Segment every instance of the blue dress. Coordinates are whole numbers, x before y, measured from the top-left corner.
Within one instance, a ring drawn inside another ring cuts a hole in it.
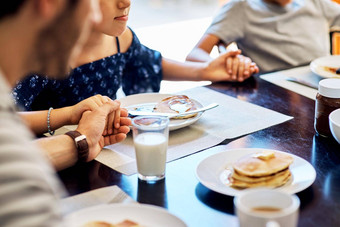
[[[152,50],[141,44],[133,31],[133,41],[126,53],[120,53],[119,40],[116,38],[118,53],[114,55],[89,63],[85,64],[74,69],[66,80],[52,80],[42,76],[32,75],[17,84],[12,93],[17,104],[25,110],[45,110],[51,107],[58,108],[73,105],[87,98],[97,94],[105,95],[115,100],[117,90],[121,87],[126,95],[150,92],[158,92],[160,88],[160,83],[162,79],[162,57],[159,52]]]

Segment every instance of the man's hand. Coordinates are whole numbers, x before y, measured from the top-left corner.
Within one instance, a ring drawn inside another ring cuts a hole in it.
[[[126,134],[130,131],[129,125],[131,125],[131,119],[127,117],[129,113],[124,109],[120,109],[120,102],[116,101],[109,100],[109,101],[91,111],[85,111],[82,115],[77,130],[78,131],[86,136],[89,147],[89,155],[87,161],[91,161],[97,156],[104,146],[120,142],[126,138]],[[111,119],[110,115],[111,116],[119,111],[120,116],[119,117],[119,127],[112,129],[112,133],[107,133],[109,132],[107,124],[112,120],[116,123],[116,119]]]
[[[70,120],[70,124],[78,124],[81,118],[83,113],[86,111],[92,111],[106,103],[110,101],[112,101],[109,97],[100,95],[96,95],[82,101],[77,104],[70,107],[68,107],[69,116]],[[104,134],[112,134],[114,128],[118,129],[120,126],[120,110],[118,107],[114,112],[110,113],[109,117],[107,119],[107,126],[104,131]]]

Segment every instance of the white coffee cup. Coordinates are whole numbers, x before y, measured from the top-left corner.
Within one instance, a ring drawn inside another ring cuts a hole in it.
[[[299,198],[295,195],[291,195],[281,191],[271,189],[260,188],[256,189],[249,189],[245,190],[238,196],[234,198],[234,203],[239,221],[241,227],[293,227],[297,226],[300,202]]]

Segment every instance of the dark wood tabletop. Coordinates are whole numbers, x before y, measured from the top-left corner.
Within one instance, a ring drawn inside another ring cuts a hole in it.
[[[232,148],[265,148],[278,150],[294,154],[310,162],[315,169],[317,174],[315,182],[308,188],[297,194],[301,201],[299,221],[299,226],[340,226],[340,145],[332,138],[325,138],[315,135],[314,126],[314,101],[305,97],[267,82],[256,76],[241,84],[235,83],[218,83],[210,85],[209,88],[233,97],[238,98],[287,115],[294,116],[292,120],[239,138],[223,141],[220,145],[168,163],[166,167],[166,178],[158,183],[149,185],[139,181],[136,175],[128,176],[123,175],[95,161],[70,168],[59,173],[68,191],[72,195],[111,185],[117,185],[135,200],[141,203],[152,204],[163,207],[179,217],[190,227],[205,227],[238,226],[233,205],[233,197],[220,194],[208,189],[199,182],[195,174],[196,168],[200,161],[213,154]]]

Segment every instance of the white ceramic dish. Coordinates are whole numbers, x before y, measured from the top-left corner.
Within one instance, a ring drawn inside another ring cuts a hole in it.
[[[208,157],[200,162],[196,170],[196,175],[201,183],[206,187],[216,192],[230,196],[235,196],[239,195],[242,191],[242,189],[238,189],[228,186],[226,180],[231,168],[233,163],[240,158],[245,155],[262,151],[269,149],[251,148],[241,148],[239,149],[233,149],[218,153]],[[310,186],[315,180],[316,176],[315,170],[311,164],[305,160],[297,156],[290,154],[294,157],[294,162],[290,166],[290,170],[292,174],[292,179],[282,186],[275,189],[284,191],[290,194],[294,194],[303,190]],[[274,150],[272,151],[278,152],[285,153],[283,152]]]
[[[329,116],[329,126],[332,134],[336,141],[340,144],[340,109],[335,109]]]
[[[101,221],[108,222],[114,224],[121,222],[127,219],[136,222],[142,226],[153,227],[185,227],[187,226],[182,220],[175,216],[169,213],[166,209],[151,205],[139,204],[112,204],[108,205],[104,205],[96,206],[80,210],[70,214],[65,217],[66,225],[64,226],[76,227],[80,227],[89,222],[94,221]]]
[[[154,106],[163,99],[167,97],[172,96],[171,94],[149,93],[145,93],[143,94],[139,94],[127,96],[118,100],[121,102],[121,106],[128,109],[133,108],[139,107],[143,108],[143,111],[149,111],[151,112]],[[201,117],[203,113],[199,113],[194,117],[186,119],[171,119],[169,125],[169,131],[174,130],[182,128],[190,125],[194,123],[201,118]],[[193,100],[199,108],[203,108],[202,104],[197,101],[193,99]]]
[[[324,69],[325,66],[330,67],[340,68],[340,55],[330,55],[332,56],[327,56],[318,58],[314,60],[310,63],[310,68],[312,72],[324,78],[340,78],[340,75],[328,71]]]

